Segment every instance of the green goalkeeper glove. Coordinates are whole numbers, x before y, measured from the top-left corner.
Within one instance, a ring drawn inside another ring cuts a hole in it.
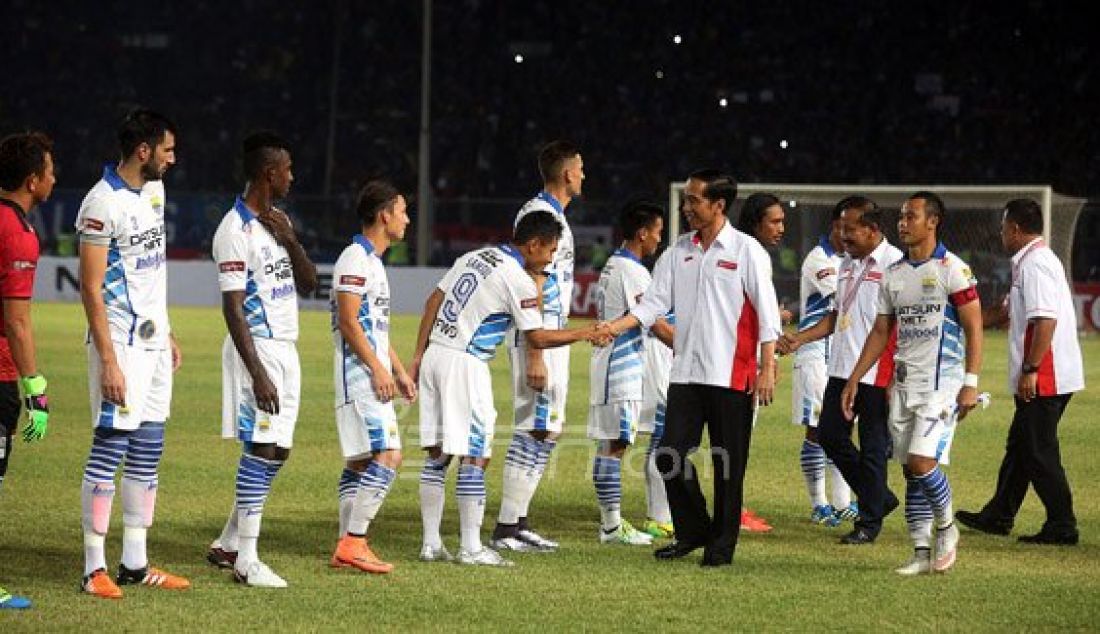
[[[48,399],[45,393],[47,382],[43,376],[38,375],[21,378],[21,383],[25,397],[24,401],[28,416],[28,420],[23,430],[23,438],[26,443],[45,438],[47,430],[49,412]]]

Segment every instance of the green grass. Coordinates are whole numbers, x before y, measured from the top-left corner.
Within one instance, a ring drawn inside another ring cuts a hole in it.
[[[1076,548],[1024,547],[1014,540],[964,532],[957,569],[943,576],[899,580],[891,571],[909,555],[909,544],[901,512],[891,516],[877,545],[857,549],[838,546],[839,531],[812,526],[797,458],[802,431],[789,423],[789,361],[783,361],[779,404],[763,411],[755,432],[746,486],[748,503],[777,527],[770,535],[743,535],[733,567],[703,571],[693,559],[659,564],[646,549],[600,546],[596,540],[597,511],[589,476],[591,448],[584,438],[589,348],[579,345],[574,352],[567,434],[531,509],[535,525],[564,544],[556,555],[519,555],[514,570],[485,570],[416,562],[420,538],[416,477],[421,457],[415,447],[416,407],[402,413],[407,463],[372,529],[374,547],[398,566],[392,576],[372,577],[326,567],[337,533],[335,487],[342,461],[333,425],[330,336],[325,313],[302,314],[303,405],[292,457],[278,479],[266,510],[260,553],[291,585],[287,591],[250,590],[234,584],[227,573],[207,567],[202,556],[230,510],[238,446],[219,439],[221,317],[214,309],[175,309],[172,320],[186,357],[177,378],[155,526],[149,533],[152,563],[192,578],[194,589],[184,593],[128,588],[123,602],[105,602],[76,592],[82,569],[79,484],[90,437],[82,315],[78,305],[38,304],[34,310],[41,368],[51,381],[51,431],[44,444],[17,445],[0,500],[0,584],[33,597],[35,610],[0,614],[0,630],[235,630],[268,627],[291,630],[412,629],[694,629],[699,627],[805,631],[809,629],[1090,630],[1100,624],[1100,464],[1091,452],[1100,444],[1096,387],[1075,397],[1061,426],[1062,451],[1074,491],[1083,544]],[[995,395],[992,407],[965,420],[956,438],[950,472],[957,508],[976,509],[991,492],[1012,408],[1004,385],[1006,346],[1003,334],[989,334],[982,385]],[[493,364],[499,422],[485,526],[491,528],[498,507],[501,465],[511,423],[507,362],[503,354]],[[643,483],[637,468],[626,470],[624,513],[637,523],[644,519]],[[394,339],[404,359],[411,353],[416,318],[395,318]],[[1089,385],[1099,386],[1100,339],[1083,340]],[[1017,532],[1038,530],[1043,508],[1032,494],[1018,519]],[[120,551],[120,504],[117,500],[107,560],[116,566]],[[445,541],[455,549],[458,519],[450,496],[444,522]],[[890,478],[895,491],[902,489],[896,467]]]

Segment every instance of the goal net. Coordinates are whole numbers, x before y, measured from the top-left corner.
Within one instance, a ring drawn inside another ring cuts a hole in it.
[[[969,264],[978,280],[978,290],[984,305],[1001,301],[1011,284],[1011,267],[1009,257],[1003,253],[999,232],[1004,205],[1014,198],[1030,198],[1040,203],[1044,211],[1044,238],[1062,261],[1068,274],[1071,269],[1072,244],[1077,220],[1086,200],[1057,194],[1048,186],[835,185],[739,183],[737,208],[729,216],[735,224],[742,200],[755,192],[769,192],[783,201],[786,214],[786,232],[780,247],[772,253],[777,294],[785,307],[796,312],[798,306],[799,272],[802,258],[816,245],[820,236],[827,232],[832,208],[841,198],[855,194],[864,195],[875,201],[884,211],[885,234],[892,243],[899,246],[896,224],[900,207],[912,193],[922,190],[933,191],[943,199],[947,210],[946,219],[939,232],[944,244]],[[682,231],[680,205],[684,181],[671,184],[669,204],[669,236],[676,236]]]

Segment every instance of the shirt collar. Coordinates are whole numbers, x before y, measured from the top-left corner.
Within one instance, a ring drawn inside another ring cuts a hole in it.
[[[26,217],[26,212],[16,201],[6,198],[0,197],[0,203],[7,205],[14,209],[18,212],[21,217]]]
[[[724,217],[723,226],[719,231],[712,245],[716,243],[723,247],[728,247],[733,243],[735,236],[738,232],[733,227],[728,218]],[[691,235],[691,241],[694,246],[701,248],[701,239],[697,230]]]
[[[363,249],[369,255],[375,252],[375,248],[372,242],[363,234],[356,234],[353,239],[354,243],[359,244]]]
[[[620,246],[612,255],[613,257],[616,256],[623,257],[638,263],[641,264],[640,258],[633,252],[629,249],[624,246]]]
[[[240,196],[238,196],[235,201],[234,205],[234,209],[240,216],[243,223],[247,224],[252,221],[257,216],[249,209]]]
[[[518,262],[521,267],[525,267],[525,260],[523,256],[513,245],[507,244],[502,244],[497,247],[506,254],[514,258]]]
[[[537,196],[537,197],[550,205],[557,214],[564,214],[564,208],[558,200],[547,191],[543,190]]]
[[[832,244],[827,235],[822,235],[819,239],[819,245],[823,250],[827,256],[832,256],[836,254],[836,250],[834,249]]]
[[[941,242],[937,242],[937,244],[930,256],[929,260],[941,259],[947,256],[947,250],[945,245]],[[905,251],[904,259],[909,261],[914,264],[918,264],[910,259],[908,250]]]
[[[129,186],[121,177],[118,173],[115,165],[109,163],[105,164],[102,178],[114,190],[126,189],[131,192],[136,194],[140,194],[141,189],[135,189]]]
[[[1036,243],[1042,240],[1041,236],[1035,238],[1021,248],[1011,257],[1011,261],[1014,266],[1019,264],[1019,262],[1023,259],[1024,255],[1031,251],[1035,247]]]

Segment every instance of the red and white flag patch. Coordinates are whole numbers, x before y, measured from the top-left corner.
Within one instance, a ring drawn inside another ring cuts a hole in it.
[[[219,269],[221,273],[240,272],[244,272],[246,268],[244,261],[227,261],[219,263]]]
[[[364,286],[366,281],[364,277],[360,276],[348,275],[342,275],[339,280],[340,285],[353,286]]]
[[[532,309],[538,307],[538,298],[529,298],[527,299],[522,299],[520,304],[522,309]]]
[[[91,218],[85,218],[83,223],[85,229],[88,229],[98,231],[102,231],[105,226],[103,222],[97,219]]]
[[[719,259],[717,262],[717,267],[728,270],[737,270],[738,266],[737,262],[732,261]]]

